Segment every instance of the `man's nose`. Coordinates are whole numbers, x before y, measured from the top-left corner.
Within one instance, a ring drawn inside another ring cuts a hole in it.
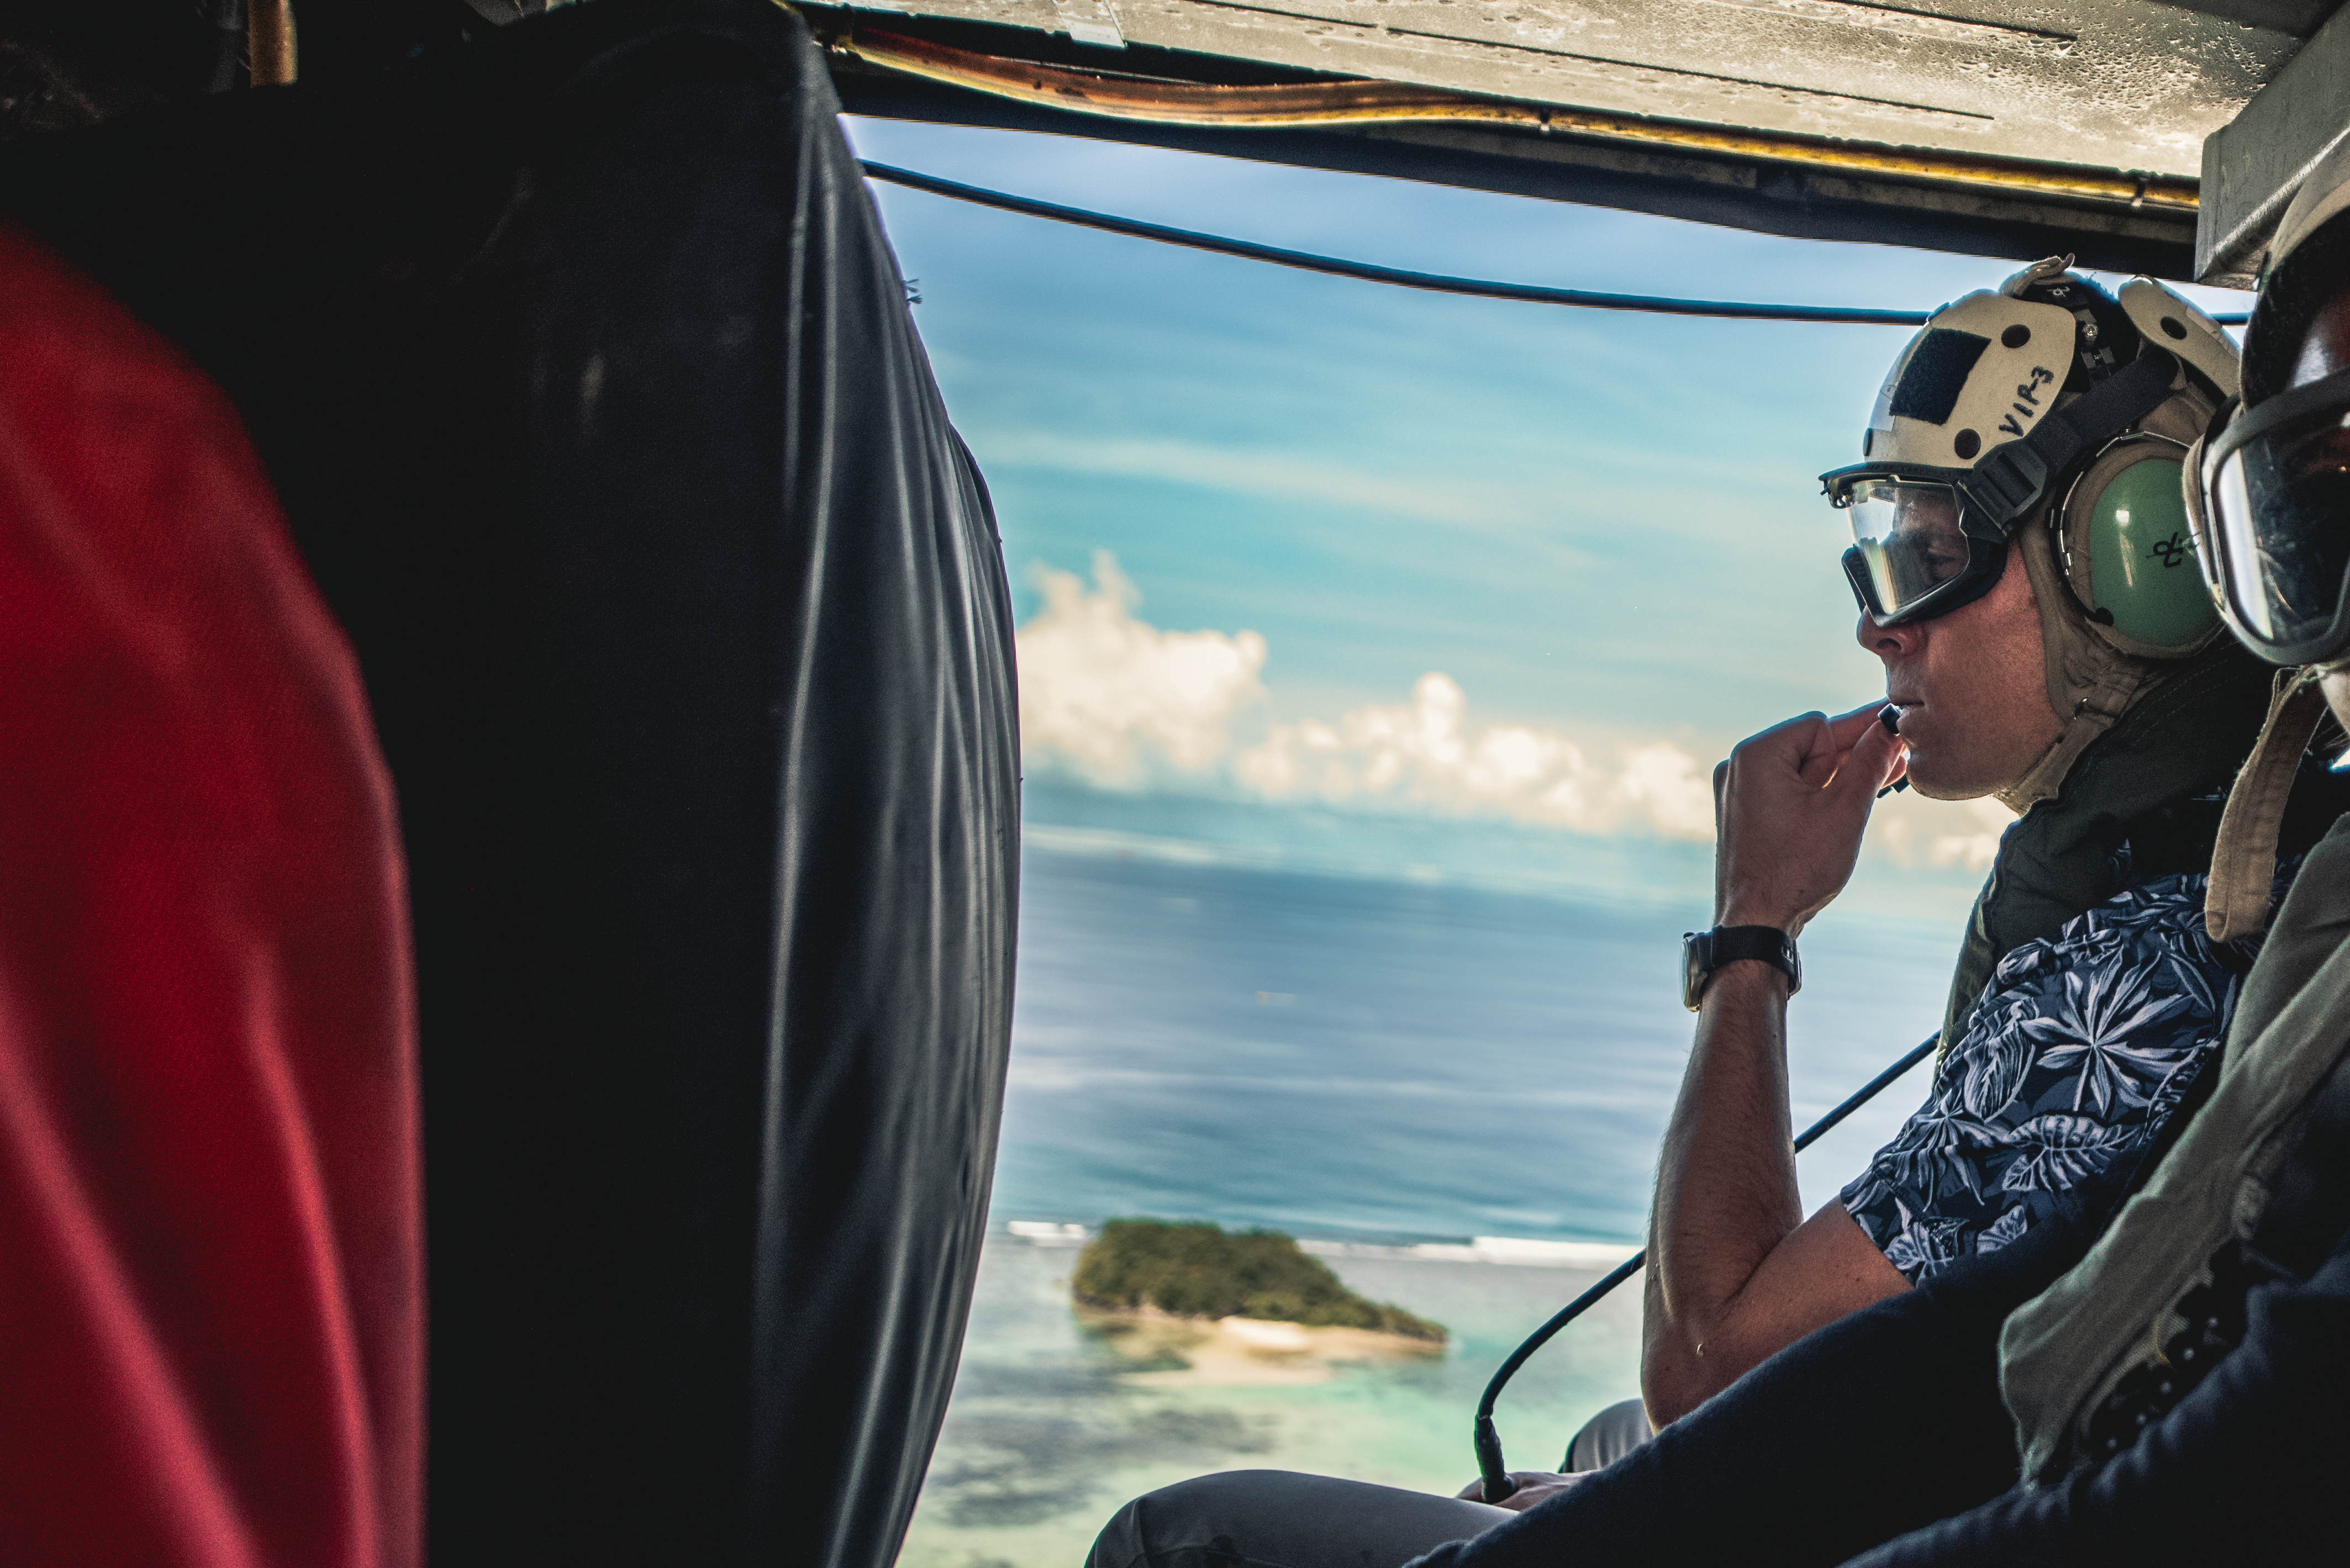
[[[1858,621],[1855,636],[1860,646],[1889,663],[1908,658],[1916,653],[1923,639],[1922,626],[1914,622],[1888,628],[1879,624],[1871,614],[1864,610]]]

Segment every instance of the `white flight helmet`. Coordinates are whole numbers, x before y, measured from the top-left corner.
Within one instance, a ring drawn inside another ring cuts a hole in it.
[[[1821,476],[1830,503],[1849,513],[1856,540],[1844,563],[1860,607],[1885,626],[1939,618],[1984,595],[1999,581],[2016,539],[2042,615],[2051,706],[2066,722],[2064,735],[2004,798],[2019,810],[2054,792],[2074,756],[2116,718],[2165,663],[2198,654],[2220,628],[2198,568],[2180,482],[2189,448],[2216,409],[2237,391],[2237,351],[2220,327],[2185,297],[2150,279],[2133,279],[2114,297],[2054,257],[1941,308],[1903,350],[1881,390],[1863,441],[1864,462]]]

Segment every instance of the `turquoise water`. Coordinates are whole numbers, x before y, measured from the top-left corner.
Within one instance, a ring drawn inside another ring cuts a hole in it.
[[[1455,1336],[1441,1356],[1336,1369],[1326,1382],[1301,1386],[1158,1387],[1135,1385],[1132,1362],[1080,1323],[1068,1305],[1066,1280],[1077,1252],[998,1236],[990,1242],[954,1401],[900,1564],[902,1568],[1076,1568],[1103,1519],[1128,1497],[1209,1470],[1264,1466],[1320,1471],[1398,1486],[1454,1490],[1473,1476],[1467,1422],[1486,1377],[1523,1333],[1598,1277],[1598,1271],[1374,1259],[1331,1259],[1349,1286],[1444,1322]],[[1604,1405],[1633,1394],[1638,1315],[1636,1290],[1627,1288],[1602,1304],[1513,1381],[1503,1419],[1513,1467],[1554,1465],[1577,1426]]]
[[[1312,875],[1130,848],[1073,852],[1032,845],[1024,857],[1019,989],[994,1215],[954,1400],[901,1563],[905,1568],[1038,1568],[1078,1562],[1104,1516],[1128,1495],[1206,1470],[1272,1465],[1451,1491],[1473,1474],[1466,1433],[1478,1390],[1510,1347],[1606,1267],[1530,1266],[1411,1251],[1486,1236],[1631,1246],[1639,1239],[1655,1149],[1689,1044],[1690,1016],[1678,1006],[1678,936],[1705,914],[1665,900],[1596,904],[1468,887]],[[1071,1310],[1066,1282],[1077,1253],[1006,1233],[1010,1220],[1088,1224],[1126,1213],[1273,1226],[1312,1240],[1351,1287],[1446,1324],[1453,1334],[1443,1354],[1331,1366],[1315,1381],[1199,1381],[1178,1347],[1149,1358]],[[1791,1012],[1791,1061],[1799,1119],[1824,1110],[1934,1027],[1957,937],[1953,926],[1829,913],[1804,938],[1807,985]],[[1550,1466],[1585,1417],[1636,1390],[1637,1281],[1530,1362],[1504,1398],[1501,1422],[1514,1466]],[[1825,1200],[1923,1096],[1922,1070],[1804,1157],[1807,1201]]]

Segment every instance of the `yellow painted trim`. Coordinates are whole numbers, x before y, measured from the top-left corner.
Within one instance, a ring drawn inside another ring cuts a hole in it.
[[[858,29],[834,39],[832,48],[876,66],[987,94],[1108,118],[1171,124],[1306,128],[1424,120],[1517,124],[1643,144],[1777,161],[1856,173],[1917,178],[2040,196],[2058,196],[2185,213],[2197,210],[2199,182],[2181,177],[2132,175],[2057,164],[1919,151],[1555,108],[1398,82],[1368,79],[1265,86],[1219,86],[1119,76],[988,56],[883,32]]]

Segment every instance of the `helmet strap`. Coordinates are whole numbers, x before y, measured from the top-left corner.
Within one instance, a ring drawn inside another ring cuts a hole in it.
[[[2088,745],[2113,726],[2148,683],[2163,672],[2158,665],[2122,655],[2096,635],[2074,607],[2054,544],[2046,528],[2034,525],[2021,531],[2017,542],[2034,599],[2042,631],[2048,702],[2062,725],[2058,737],[2015,782],[1996,793],[1996,797],[2021,815],[2038,802],[2057,797],[2073,763]]]
[[[2148,346],[2128,368],[2066,405],[2049,410],[2027,434],[1988,451],[1960,484],[1970,504],[2011,533],[2025,516],[2044,507],[2057,481],[2090,452],[2146,417],[2170,398],[2179,362],[2168,352]]]
[[[2268,714],[2257,742],[2228,795],[2213,852],[2205,911],[2207,929],[2214,941],[2226,941],[2262,931],[2268,922],[2279,839],[2284,811],[2300,763],[2329,707],[2311,671],[2287,668],[2275,672]]]

